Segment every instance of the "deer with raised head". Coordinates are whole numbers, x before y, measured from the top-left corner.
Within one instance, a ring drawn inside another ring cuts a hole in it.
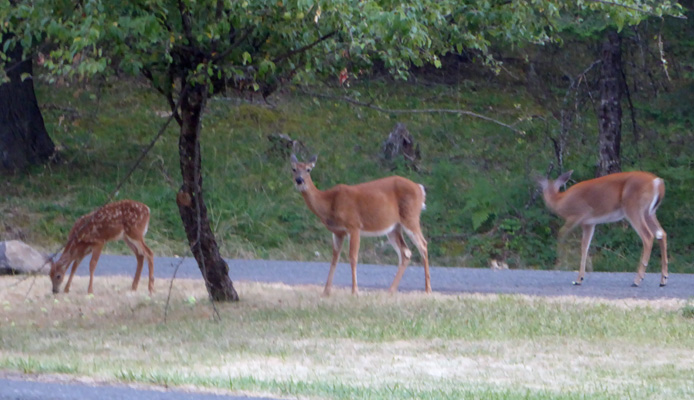
[[[581,256],[579,275],[575,285],[579,285],[583,282],[589,247],[597,224],[616,222],[626,218],[643,242],[643,249],[633,286],[639,286],[644,278],[654,239],[659,239],[661,252],[661,277],[660,286],[666,286],[668,277],[667,236],[656,217],[656,211],[663,199],[665,192],[665,185],[662,179],[650,173],[638,171],[616,173],[578,183],[563,192],[558,191],[568,181],[573,171],[568,171],[553,181],[545,179],[539,181],[546,205],[555,213],[566,221],[559,233],[560,239],[578,225],[582,227]]]
[[[71,283],[77,268],[85,256],[91,253],[88,293],[93,294],[93,284],[94,272],[104,245],[108,242],[122,239],[135,254],[137,261],[137,267],[131,290],[137,290],[145,256],[147,258],[149,271],[149,281],[148,288],[151,295],[154,289],[153,262],[153,253],[143,240],[147,231],[150,217],[150,210],[145,204],[131,200],[123,200],[107,204],[90,213],[79,218],[73,226],[69,234],[67,243],[59,259],[51,264],[50,275],[53,293],[58,293],[68,268],[72,264],[71,272],[64,289],[65,294],[69,292]]]
[[[393,176],[355,185],[340,184],[324,191],[317,189],[313,183],[310,174],[317,160],[317,156],[313,156],[307,163],[299,162],[294,154],[291,154],[291,164],[295,186],[301,193],[308,207],[322,222],[333,235],[333,254],[328,277],[324,290],[324,295],[330,295],[333,277],[345,237],[349,236],[349,257],[352,275],[352,294],[358,294],[356,269],[361,236],[386,236],[398,255],[399,261],[398,271],[390,288],[391,293],[395,292],[411,258],[412,254],[404,240],[402,233],[406,233],[417,247],[424,264],[425,280],[425,292],[431,292],[427,244],[420,227],[420,215],[425,206],[425,191],[423,186],[400,176]]]

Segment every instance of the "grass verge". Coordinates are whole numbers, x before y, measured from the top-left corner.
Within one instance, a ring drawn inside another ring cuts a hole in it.
[[[57,373],[106,381],[119,381],[291,397],[337,399],[481,398],[488,399],[593,399],[614,398],[652,399],[692,398],[694,394],[690,379],[694,370],[694,323],[687,302],[672,300],[656,302],[599,300],[498,295],[454,295],[406,293],[390,296],[380,291],[368,291],[356,298],[339,288],[331,298],[321,298],[319,287],[237,282],[242,302],[217,305],[222,319],[216,323],[202,283],[195,280],[175,280],[165,324],[164,315],[169,283],[158,281],[158,290],[151,298],[142,287],[138,293],[129,291],[129,277],[97,278],[94,297],[86,295],[86,278],[76,277],[71,294],[52,295],[47,277],[19,281],[15,278],[0,278],[0,369],[31,373]]]

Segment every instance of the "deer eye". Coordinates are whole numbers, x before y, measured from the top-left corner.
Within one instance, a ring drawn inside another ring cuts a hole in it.
[[[312,172],[311,171],[311,168],[307,168],[306,171],[308,173]]]
[[[292,170],[295,174],[296,172],[296,168],[292,168]]]
[[[61,273],[60,275],[59,273],[57,276],[56,274],[56,279],[61,279],[62,277]]]

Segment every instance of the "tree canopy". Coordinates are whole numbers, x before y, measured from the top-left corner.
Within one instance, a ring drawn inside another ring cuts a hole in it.
[[[159,90],[170,94],[175,72],[185,72],[190,77],[209,80],[218,91],[224,88],[270,92],[279,84],[292,80],[311,80],[317,75],[333,75],[345,68],[356,72],[379,62],[393,73],[404,75],[407,68],[428,63],[440,66],[439,55],[473,49],[486,60],[490,60],[489,46],[494,40],[509,43],[544,43],[557,39],[556,33],[564,29],[597,30],[609,25],[617,27],[639,23],[645,17],[677,14],[681,8],[676,2],[645,0],[615,1],[589,0],[570,2],[552,0],[468,1],[444,0],[418,0],[409,2],[340,0],[334,1],[292,0],[223,1],[157,0],[122,2],[114,0],[73,1],[61,0],[15,1],[2,2],[0,10],[4,30],[15,35],[5,39],[2,49],[3,54],[19,40],[28,54],[42,53],[42,63],[52,75],[88,76],[116,72],[145,73]]]

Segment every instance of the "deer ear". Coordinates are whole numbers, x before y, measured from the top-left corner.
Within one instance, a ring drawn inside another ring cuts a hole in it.
[[[313,166],[311,167],[315,167],[315,163],[317,162],[317,155],[313,155],[309,160],[309,163]]]
[[[292,153],[290,157],[290,161],[293,165],[294,164],[298,163],[298,161],[295,155],[295,154]]]
[[[573,172],[573,170],[571,170],[561,175],[554,181],[554,185],[557,190],[567,182],[570,178]]]

